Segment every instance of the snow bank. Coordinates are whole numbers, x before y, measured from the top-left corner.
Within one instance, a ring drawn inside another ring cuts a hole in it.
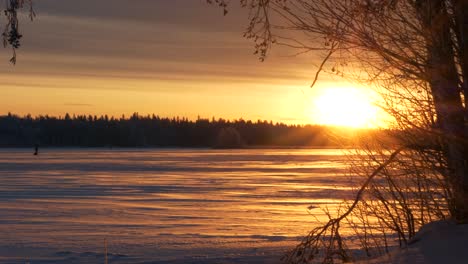
[[[422,227],[405,249],[402,249],[387,256],[366,262],[370,264],[385,263],[414,264],[418,263],[433,264],[464,264],[468,263],[468,225],[457,225],[454,221],[439,221],[430,223]]]

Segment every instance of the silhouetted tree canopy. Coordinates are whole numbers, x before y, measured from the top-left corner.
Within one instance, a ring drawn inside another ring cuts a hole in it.
[[[63,147],[73,146],[78,147],[217,147],[230,148],[254,146],[260,147],[279,146],[287,147],[296,146],[339,146],[338,142],[330,137],[329,128],[309,125],[302,126],[268,122],[268,121],[255,121],[214,119],[210,120],[200,118],[195,121],[191,121],[185,118],[163,118],[154,115],[142,116],[135,113],[128,118],[123,117],[119,118],[104,116],[78,115],[59,117],[42,116],[36,117],[27,116],[21,117],[14,115],[0,116],[0,147],[31,147],[38,143],[42,146]],[[342,139],[340,144],[346,141]]]

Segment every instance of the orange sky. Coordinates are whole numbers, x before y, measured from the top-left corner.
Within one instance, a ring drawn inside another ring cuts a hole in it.
[[[43,0],[36,3],[37,20],[33,22],[26,21],[21,25],[24,34],[23,45],[18,54],[18,63],[15,67],[8,64],[10,50],[4,49],[0,55],[1,80],[0,85],[0,113],[65,115],[65,113],[88,114],[129,115],[134,112],[164,116],[206,117],[262,119],[288,123],[317,123],[316,111],[311,105],[315,96],[328,87],[345,87],[350,85],[337,78],[326,77],[312,89],[308,88],[315,73],[319,55],[293,56],[294,50],[275,48],[267,60],[262,64],[253,53],[253,44],[241,36],[247,21],[246,13],[234,5],[228,16],[223,17],[220,9],[206,4],[204,0],[191,1],[135,0],[87,0],[77,1]]]

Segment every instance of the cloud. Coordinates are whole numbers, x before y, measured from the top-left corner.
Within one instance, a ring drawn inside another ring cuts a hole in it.
[[[102,113],[159,112],[167,114],[194,115],[198,113],[222,117],[257,116],[263,119],[276,119],[280,116],[294,116],[301,111],[297,101],[303,97],[298,87],[308,87],[315,70],[311,65],[314,57],[285,57],[284,48],[275,48],[266,62],[260,63],[253,54],[253,42],[242,37],[248,14],[234,5],[225,18],[219,8],[207,5],[205,0],[84,0],[74,1],[52,0],[37,0],[35,3],[37,18],[33,23],[23,19],[21,26],[23,37],[22,46],[18,52],[18,64],[13,67],[7,63],[12,51],[5,49],[0,54],[0,109],[14,109],[18,112],[62,113],[76,109],[98,114]]]
[[[241,16],[242,12],[235,8],[228,19],[211,14],[214,8],[207,5],[204,0],[195,1],[135,0],[87,0],[75,1],[41,0],[37,2],[38,19],[31,23],[25,21],[22,26],[25,35],[22,48],[19,52],[19,64],[12,72],[7,64],[0,64],[0,71],[23,75],[35,75],[82,77],[139,79],[183,81],[202,81],[243,83],[254,82],[279,82],[309,79],[314,70],[303,66],[311,64],[309,58],[287,58],[275,55],[276,49],[265,63],[259,63],[258,58],[252,55],[253,45],[250,41],[242,38],[242,25],[247,20]],[[229,30],[229,24],[235,24],[237,28],[233,31]]]
[[[35,9],[38,14],[47,14],[71,17],[91,18],[129,21],[136,21],[146,23],[157,24],[162,23],[175,25],[180,24],[187,27],[198,28],[203,27],[212,30],[222,30],[239,29],[239,26],[246,23],[247,11],[240,9],[238,4],[231,5],[231,11],[232,15],[223,18],[221,9],[215,6],[208,5],[205,0],[132,0],[86,0],[74,1],[52,0],[37,0],[35,4]],[[224,23],[212,23],[216,19],[223,19]]]

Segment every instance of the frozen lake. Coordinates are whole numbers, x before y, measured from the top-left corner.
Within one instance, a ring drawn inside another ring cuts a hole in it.
[[[104,263],[106,240],[110,263],[277,263],[282,254],[311,229],[314,217],[322,214],[320,209],[309,209],[321,204],[332,204],[350,193],[350,178],[343,175],[345,158],[340,150],[326,149],[281,150],[269,149],[227,150],[173,149],[166,150],[146,149],[42,149],[39,156],[33,156],[31,149],[2,149],[0,156],[0,263]]]

